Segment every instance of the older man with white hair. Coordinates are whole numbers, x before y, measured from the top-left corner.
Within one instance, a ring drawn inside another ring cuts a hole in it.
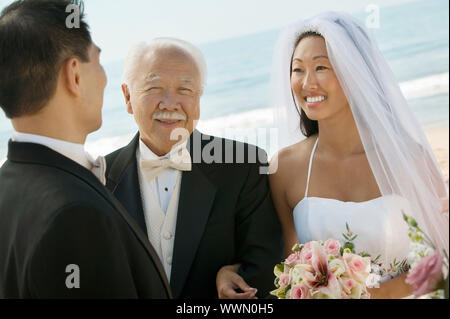
[[[159,255],[176,298],[249,298],[266,297],[273,286],[273,266],[280,261],[283,255],[281,228],[270,196],[267,174],[260,174],[260,168],[268,166],[266,153],[255,146],[205,135],[194,129],[200,117],[200,100],[206,80],[206,62],[200,50],[185,41],[169,38],[157,38],[148,43],[135,46],[130,52],[126,62],[122,87],[128,113],[133,114],[139,131],[129,145],[107,156],[107,186],[115,195],[140,226]],[[259,158],[252,162],[250,154],[260,154]]]

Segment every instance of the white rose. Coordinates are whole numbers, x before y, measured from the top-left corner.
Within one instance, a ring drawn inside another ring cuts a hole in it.
[[[346,272],[346,268],[345,264],[342,260],[338,259],[334,259],[329,262],[329,268],[335,275],[338,278],[343,274]]]
[[[371,267],[372,267],[371,269],[371,273],[376,274],[381,274],[382,272],[382,270],[378,264],[372,264]]]
[[[366,280],[366,287],[369,288],[379,288],[380,286],[381,276],[376,274],[370,273]]]
[[[305,284],[305,285],[309,286],[309,280],[310,282],[314,278],[312,274],[313,270],[312,266],[305,264],[298,264],[293,268],[291,273],[292,283],[293,286],[298,285],[301,283]]]
[[[407,257],[407,260],[411,268],[413,268],[419,263],[421,258],[420,257],[418,253],[414,251],[410,251]]]

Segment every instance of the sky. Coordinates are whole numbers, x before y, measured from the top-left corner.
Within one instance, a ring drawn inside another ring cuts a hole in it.
[[[366,11],[368,5],[376,5],[381,7],[408,2],[415,0],[308,0],[185,0],[85,0],[85,11],[87,20],[90,25],[93,39],[102,49],[102,64],[124,59],[130,47],[137,42],[150,40],[155,37],[164,36],[177,37],[193,43],[198,44],[239,36],[282,27],[296,20],[309,17],[322,11],[335,10],[353,13]],[[13,2],[10,0],[0,0],[0,9]]]

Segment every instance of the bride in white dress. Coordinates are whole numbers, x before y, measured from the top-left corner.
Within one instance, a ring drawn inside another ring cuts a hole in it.
[[[347,14],[329,12],[290,26],[280,35],[275,52],[272,85],[272,98],[277,110],[282,149],[272,161],[270,180],[272,195],[284,232],[286,255],[296,242],[304,243],[313,240],[341,239],[348,223],[352,231],[358,235],[355,244],[357,252],[364,251],[375,257],[380,255],[385,266],[407,256],[409,248],[408,228],[402,217],[402,211],[414,217],[432,237],[436,247],[448,251],[448,195],[442,175],[421,127],[411,112],[390,69],[365,26]],[[403,274],[381,284],[380,288],[370,290],[372,298],[400,298],[411,295],[413,289],[404,282],[407,275]]]

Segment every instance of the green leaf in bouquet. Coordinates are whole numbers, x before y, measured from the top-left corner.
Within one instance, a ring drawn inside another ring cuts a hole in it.
[[[300,253],[302,250],[304,246],[303,244],[296,243],[292,248],[292,252],[296,253]]]
[[[347,248],[344,248],[343,251],[343,255],[345,253],[349,254],[353,253],[351,249]]]
[[[402,213],[404,221],[408,223],[408,217],[403,211],[402,209]]]
[[[392,272],[393,272],[397,273],[402,266],[401,266],[403,262],[397,261],[397,260],[395,257],[394,260],[390,265],[389,271]]]
[[[292,287],[289,285],[285,287],[281,287],[277,289],[270,292],[271,295],[275,296],[280,299],[286,299],[286,295],[287,291]]]
[[[359,253],[359,256],[364,257],[371,257],[371,255],[366,252],[362,251],[364,252]]]
[[[381,255],[379,255],[372,261],[374,264],[378,264],[379,260],[381,257]]]
[[[399,265],[399,274],[402,274],[408,272],[410,268],[410,266],[407,260],[407,258],[405,258]]]
[[[279,277],[275,277],[274,284],[276,288],[279,288],[280,287],[280,283],[279,285],[280,278]]]
[[[390,269],[394,269],[397,265],[396,257],[395,259],[394,257],[394,261],[390,263]]]
[[[410,227],[408,231],[408,235],[413,242],[420,243],[422,242],[424,238],[424,234],[417,229],[415,228]]]
[[[354,253],[355,246],[354,244],[350,242],[346,242],[344,245],[344,249],[350,249],[351,252]]]
[[[274,268],[274,272],[275,276],[279,277],[280,275],[284,273],[284,263],[279,263],[281,264],[277,264]]]
[[[353,236],[350,240],[350,241],[354,241],[358,236],[359,235],[357,235]]]
[[[406,222],[412,227],[416,228],[418,225],[415,219],[410,216],[406,215],[402,210],[403,217]]]

